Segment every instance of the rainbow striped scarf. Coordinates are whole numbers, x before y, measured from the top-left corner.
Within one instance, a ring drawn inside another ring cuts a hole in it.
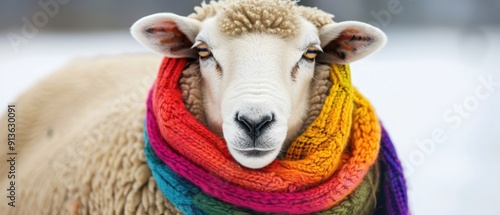
[[[343,212],[358,214],[386,213],[391,214],[408,214],[405,184],[400,164],[396,156],[391,142],[380,124],[369,102],[351,86],[349,66],[332,64],[330,74],[332,86],[319,116],[290,146],[284,159],[275,161],[263,169],[255,170],[241,167],[230,155],[223,140],[211,132],[190,113],[185,106],[179,84],[179,80],[186,65],[186,60],[165,58],[154,86],[148,99],[145,135],[145,146],[146,157],[159,187],[168,199],[185,214],[237,214],[276,213],[306,214],[310,213],[327,214],[344,214]],[[377,202],[375,194],[379,187],[383,189]],[[380,169],[376,164],[379,156]],[[384,177],[379,177],[380,171]]]

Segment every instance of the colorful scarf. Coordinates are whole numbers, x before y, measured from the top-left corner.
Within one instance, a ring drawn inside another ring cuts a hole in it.
[[[370,103],[351,86],[349,67],[344,65],[332,65],[330,75],[332,86],[319,116],[290,146],[284,159],[275,161],[263,169],[255,170],[244,168],[234,161],[227,149],[225,141],[212,133],[187,110],[179,86],[179,81],[187,60],[165,58],[154,86],[148,100],[148,110],[145,128],[146,156],[159,187],[170,201],[186,214],[235,214],[261,212],[270,213],[287,213],[300,214],[321,212],[329,215],[337,209],[354,210],[372,210],[366,200],[374,183],[378,170],[374,170],[380,146],[383,157],[380,159],[382,173],[386,172],[382,178],[383,195],[387,206],[379,210],[392,214],[408,214],[405,185],[400,166],[389,139],[381,128]],[[340,205],[367,205],[351,209]]]

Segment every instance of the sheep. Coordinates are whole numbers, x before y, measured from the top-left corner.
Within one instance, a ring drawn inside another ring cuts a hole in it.
[[[332,15],[315,8],[298,6],[296,1],[282,0],[221,0],[203,4],[195,9],[196,13],[185,17],[170,13],[160,13],[147,16],[137,21],[131,28],[131,33],[135,39],[145,46],[162,55],[173,58],[189,58],[198,61],[202,80],[202,94],[207,126],[214,132],[226,140],[231,154],[237,162],[246,167],[256,169],[264,167],[277,158],[300,133],[300,128],[305,122],[309,102],[308,97],[316,66],[324,63],[348,64],[377,51],[386,44],[386,36],[382,31],[370,25],[356,21],[334,22]]]

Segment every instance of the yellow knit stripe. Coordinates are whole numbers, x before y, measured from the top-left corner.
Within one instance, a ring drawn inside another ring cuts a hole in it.
[[[302,172],[304,180],[311,180],[322,181],[331,177],[339,167],[342,155],[349,143],[353,141],[360,141],[365,149],[371,149],[367,152],[378,152],[378,148],[380,137],[380,126],[374,111],[372,107],[366,99],[352,86],[350,76],[350,69],[348,65],[333,65],[330,74],[330,79],[333,85],[327,98],[320,114],[308,129],[292,143],[287,153],[286,158],[280,163],[287,169],[293,169]],[[362,155],[362,157],[373,160],[373,155]],[[354,148],[353,153],[363,153],[361,149]],[[366,160],[360,160],[360,164],[368,161]]]

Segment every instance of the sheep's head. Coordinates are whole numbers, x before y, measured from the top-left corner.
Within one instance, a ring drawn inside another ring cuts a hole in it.
[[[316,9],[297,6],[294,1],[276,0],[229,0],[204,4],[196,9],[197,13],[184,17],[169,13],[156,14],[142,18],[133,25],[131,30],[134,37],[144,45],[165,56],[176,58],[191,58],[199,61],[202,82],[203,96],[208,126],[215,132],[223,136],[233,157],[242,165],[251,168],[262,168],[276,159],[285,142],[291,141],[297,136],[307,114],[309,90],[317,63],[332,63],[345,64],[361,58],[381,48],[386,42],[385,36],[379,29],[363,23],[353,21],[337,23],[332,21],[333,16]]]

